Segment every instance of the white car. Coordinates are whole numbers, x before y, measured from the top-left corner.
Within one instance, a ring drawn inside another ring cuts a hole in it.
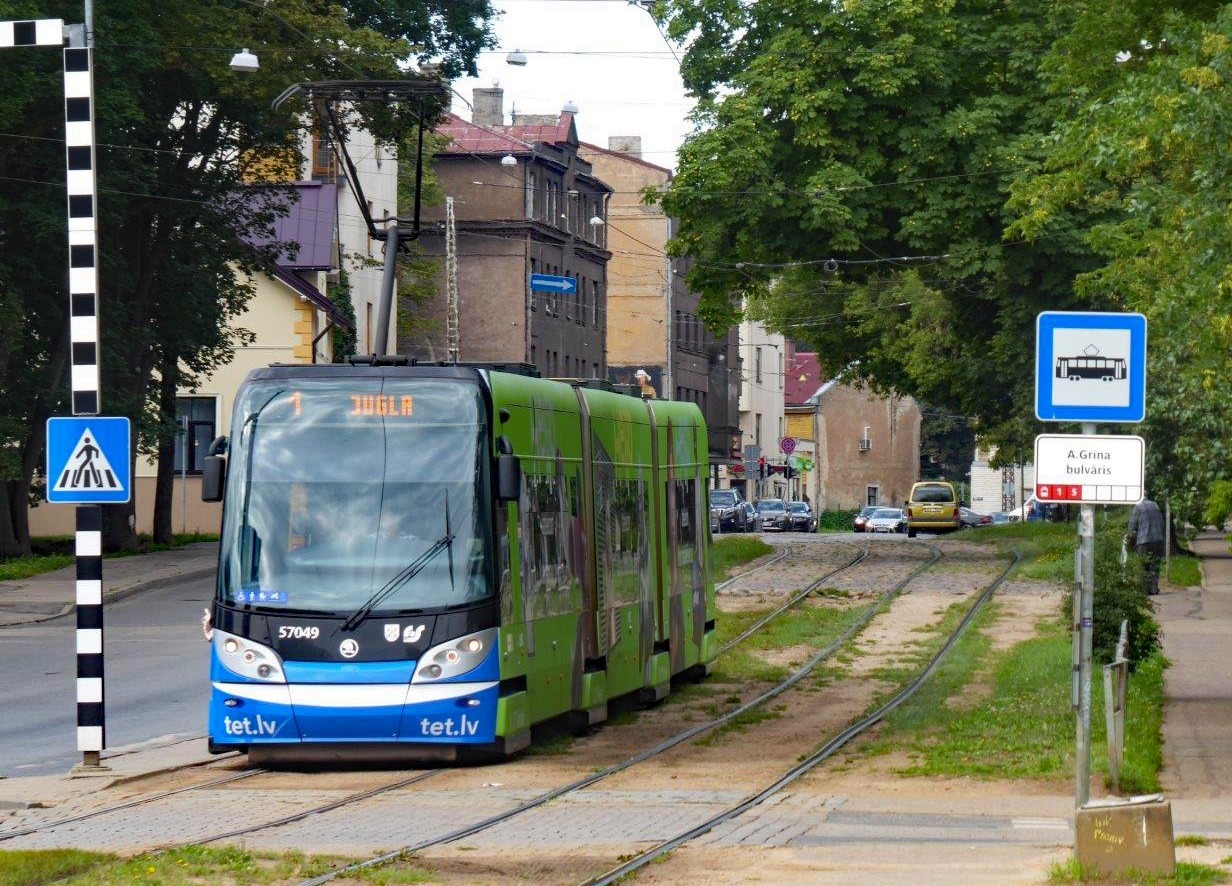
[[[906,515],[902,509],[890,508],[878,508],[869,519],[865,528],[865,532],[884,533],[906,533],[907,525]]]

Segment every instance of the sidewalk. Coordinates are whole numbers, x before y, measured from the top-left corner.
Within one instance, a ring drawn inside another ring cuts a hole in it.
[[[1224,533],[1209,532],[1201,534],[1191,547],[1202,561],[1204,587],[1166,592],[1157,597],[1157,616],[1163,629],[1163,650],[1172,663],[1165,673],[1164,766],[1160,777],[1167,796],[1173,801],[1179,832],[1232,839],[1229,799],[1232,795],[1232,590],[1232,556]]]
[[[203,542],[183,546],[173,550],[104,559],[103,568],[104,602],[113,602],[143,590],[206,577],[213,573],[217,565],[218,547],[216,542]],[[72,611],[75,599],[75,565],[25,579],[0,582],[0,628],[41,622],[64,615]]]

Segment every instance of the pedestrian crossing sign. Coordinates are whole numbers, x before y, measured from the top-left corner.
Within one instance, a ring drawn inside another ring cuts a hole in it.
[[[130,437],[130,423],[127,417],[51,417],[47,423],[47,500],[52,503],[78,504],[127,503],[131,498]]]

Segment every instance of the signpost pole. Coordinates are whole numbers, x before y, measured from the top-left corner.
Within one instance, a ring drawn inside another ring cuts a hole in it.
[[[1075,607],[1079,615],[1078,631],[1079,700],[1077,721],[1076,780],[1076,806],[1081,807],[1088,803],[1090,787],[1091,748],[1090,743],[1091,731],[1092,658],[1095,537],[1093,505],[1083,503],[1081,507],[1078,528],[1081,572],[1078,587],[1079,605]],[[1084,435],[1096,434],[1095,423],[1084,422],[1081,427]]]

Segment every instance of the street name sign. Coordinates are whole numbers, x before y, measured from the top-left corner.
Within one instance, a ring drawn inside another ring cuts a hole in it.
[[[1106,422],[1142,422],[1145,416],[1147,320],[1139,313],[1043,312],[1037,318],[1036,367],[1036,417],[1043,421]]]
[[[47,422],[47,498],[49,502],[63,504],[103,504],[127,503],[131,497],[130,442],[130,423],[127,417],[82,416],[49,418]]]
[[[577,288],[577,279],[572,277],[542,274],[531,274],[530,279],[530,287],[532,292],[548,292],[569,295],[576,294]]]
[[[1144,497],[1144,440],[1137,436],[1097,435],[1039,435],[1035,442],[1035,470],[1036,498],[1042,502],[1054,502],[1092,504],[1135,504]]]

